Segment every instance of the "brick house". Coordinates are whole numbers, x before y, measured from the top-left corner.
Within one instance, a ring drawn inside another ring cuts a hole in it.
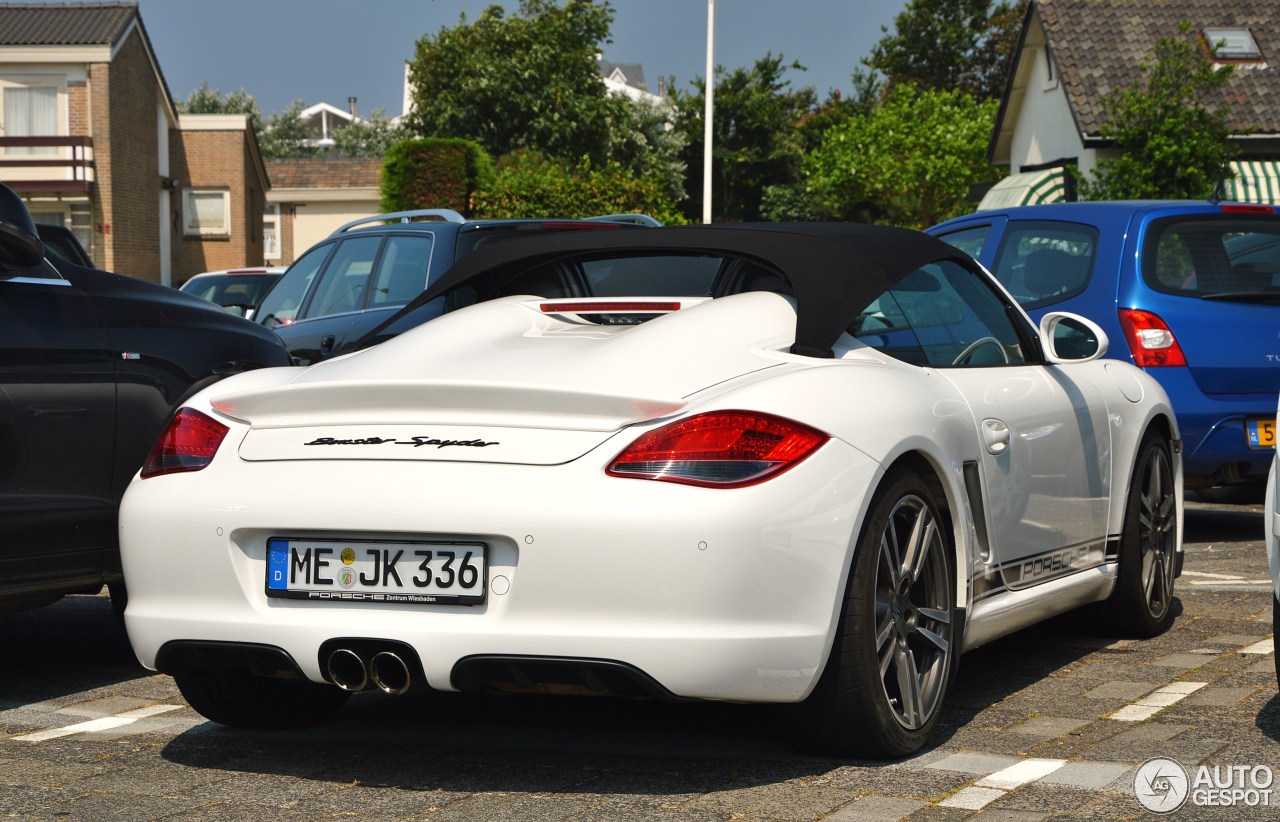
[[[274,248],[268,247],[267,264],[287,265],[342,224],[355,219],[378,214],[380,210],[380,175],[382,162],[380,158],[337,157],[323,154],[317,157],[267,160],[267,169],[273,184],[267,195],[266,223],[268,236],[274,235],[279,239]]]
[[[1011,175],[988,191],[979,208],[1076,199],[1063,168],[1074,165],[1087,174],[1115,150],[1100,134],[1105,118],[1104,97],[1141,79],[1141,66],[1161,37],[1177,36],[1182,20],[1190,24],[1192,36],[1216,64],[1235,66],[1220,101],[1207,101],[1210,106],[1229,103],[1232,138],[1241,148],[1241,160],[1234,164],[1235,178],[1223,187],[1226,199],[1280,204],[1280,3],[1275,0],[1063,0],[1032,0],[1027,9],[1018,45],[989,146],[991,163],[1008,167]]]
[[[174,286],[201,271],[263,262],[263,212],[269,180],[246,116],[178,114],[135,3],[0,4],[0,180],[21,194],[38,221],[65,224],[74,231],[101,268]]]

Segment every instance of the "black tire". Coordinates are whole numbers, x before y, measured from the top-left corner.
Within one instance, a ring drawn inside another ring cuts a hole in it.
[[[792,730],[801,746],[826,755],[897,759],[923,747],[941,712],[942,701],[954,668],[957,645],[953,547],[950,528],[937,503],[942,491],[913,472],[899,471],[888,476],[877,492],[857,544],[831,654],[812,694],[793,711]]]
[[[345,705],[351,694],[332,685],[315,683],[308,680],[260,677],[241,670],[232,669],[224,671],[193,670],[175,674],[174,678],[179,689],[192,708],[208,719],[228,726],[257,729],[294,729],[318,724],[330,718]]]
[[[1149,638],[1162,634],[1171,626],[1174,618],[1174,576],[1176,572],[1177,520],[1177,503],[1169,442],[1160,433],[1149,431],[1141,441],[1127,498],[1124,523],[1120,541],[1118,577],[1113,593],[1100,609],[1106,629],[1122,637]]]
[[[108,590],[111,603],[116,620],[122,631],[125,630],[124,616],[128,600],[128,593],[124,581],[108,583]]]
[[[1273,642],[1280,642],[1280,601],[1273,592]],[[1277,677],[1277,685],[1280,689],[1280,651],[1273,654]]]
[[[1265,500],[1265,482],[1258,481],[1215,487],[1198,489],[1194,492],[1204,502],[1217,505],[1261,505]]]

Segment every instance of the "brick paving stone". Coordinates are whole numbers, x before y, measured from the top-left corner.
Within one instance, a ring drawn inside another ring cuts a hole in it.
[[[1042,778],[1040,782],[1047,784],[1055,784],[1095,790],[1102,790],[1113,784],[1128,772],[1132,770],[1132,766],[1126,763],[1102,762],[1085,762],[1075,761],[1069,762],[1060,769]]]
[[[1098,686],[1086,692],[1084,696],[1094,699],[1118,699],[1128,701],[1135,699],[1159,688],[1161,683],[1139,681],[1114,680]]]
[[[1203,689],[1189,696],[1183,704],[1187,706],[1208,707],[1231,707],[1249,697],[1259,689],[1249,687],[1233,688],[1211,687]]]
[[[742,814],[754,819],[799,820],[818,819],[858,798],[857,793],[828,785],[811,786],[795,780],[780,783],[757,785],[750,787],[709,792],[687,803],[684,807],[689,810]]]
[[[1030,719],[1007,729],[1006,733],[1010,733],[1030,736],[1043,741],[1053,739],[1072,732],[1089,724],[1089,720],[1050,716],[1041,716]]]
[[[971,774],[988,775],[1012,766],[1021,761],[1019,757],[993,755],[984,753],[966,751],[954,754],[927,766],[932,769],[954,771]]]
[[[972,822],[1038,822],[1050,818],[1051,813],[1045,812],[998,808],[988,808],[969,818]]]
[[[1264,638],[1265,635],[1253,634],[1255,635],[1237,634],[1226,634],[1212,637],[1204,641],[1210,645],[1224,645],[1240,647],[1252,644]]]
[[[941,802],[939,806],[969,810],[979,810],[991,803],[1007,795],[1007,791],[994,788],[972,786],[963,789]]]
[[[1119,734],[1110,740],[1118,744],[1138,744],[1156,741],[1163,741],[1171,739],[1179,734],[1189,730],[1191,726],[1156,722],[1150,722]]]
[[[824,818],[823,822],[886,822],[904,819],[922,808],[926,807],[928,803],[918,800],[881,796],[868,796],[857,800]]]
[[[1154,666],[1180,669],[1185,672],[1201,667],[1213,661],[1215,657],[1209,654],[1175,653],[1153,660],[1147,664]]]

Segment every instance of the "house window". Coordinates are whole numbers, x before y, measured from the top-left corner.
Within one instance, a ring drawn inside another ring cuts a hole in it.
[[[264,260],[281,260],[280,221],[279,205],[268,203],[264,209],[263,236]]]
[[[1218,62],[1257,62],[1262,60],[1262,53],[1248,28],[1205,28],[1202,33],[1212,58]]]
[[[228,190],[206,189],[185,189],[183,199],[184,235],[209,235],[226,236],[230,235],[230,194]]]
[[[3,102],[3,117],[4,135],[10,137],[37,137],[57,135],[57,89],[53,87],[37,86],[4,87]],[[6,153],[14,155],[27,154],[57,154],[57,146],[26,147],[9,146]]]

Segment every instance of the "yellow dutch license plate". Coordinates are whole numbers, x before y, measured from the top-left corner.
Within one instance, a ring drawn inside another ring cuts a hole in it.
[[[1261,449],[1274,448],[1276,444],[1276,421],[1272,418],[1256,418],[1246,420],[1246,434],[1250,448]]]

